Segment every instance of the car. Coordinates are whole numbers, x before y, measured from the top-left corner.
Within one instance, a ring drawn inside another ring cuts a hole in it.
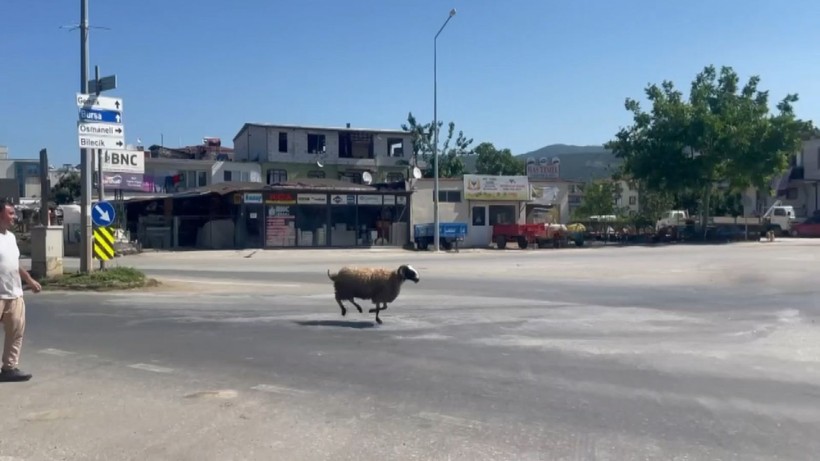
[[[792,224],[790,234],[794,237],[820,237],[820,215],[816,214],[814,216],[807,218],[804,222]]]

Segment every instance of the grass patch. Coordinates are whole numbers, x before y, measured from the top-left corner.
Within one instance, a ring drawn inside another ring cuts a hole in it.
[[[90,291],[102,291],[121,290],[156,286],[160,284],[156,280],[149,278],[142,272],[136,269],[128,267],[115,267],[102,271],[96,270],[90,273],[83,273],[77,272],[67,273],[59,277],[48,278],[40,281],[43,290],[67,290]]]

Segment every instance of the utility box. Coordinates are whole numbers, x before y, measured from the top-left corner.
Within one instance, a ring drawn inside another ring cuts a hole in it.
[[[31,275],[36,279],[55,277],[62,276],[64,272],[63,259],[64,259],[63,232],[63,226],[37,226],[31,229],[31,256],[32,262]]]

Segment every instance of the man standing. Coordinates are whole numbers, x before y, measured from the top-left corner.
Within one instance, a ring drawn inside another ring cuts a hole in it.
[[[12,202],[7,199],[0,199],[0,305],[2,309],[0,320],[4,325],[5,340],[2,358],[2,369],[0,373],[0,382],[9,381],[27,381],[33,376],[17,369],[25,327],[25,306],[21,281],[23,281],[36,293],[40,291],[41,287],[19,263],[20,254],[15,235],[11,232],[15,219],[15,210]]]

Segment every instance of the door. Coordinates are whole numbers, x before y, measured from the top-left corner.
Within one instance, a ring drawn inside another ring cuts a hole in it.
[[[264,207],[260,204],[250,204],[244,206],[242,221],[242,225],[239,230],[244,242],[244,248],[263,248],[264,242]]]
[[[470,209],[470,225],[468,231],[468,235],[465,244],[469,247],[487,247],[491,243],[492,235],[492,228],[489,224],[488,219],[488,211],[486,205],[473,205]]]

